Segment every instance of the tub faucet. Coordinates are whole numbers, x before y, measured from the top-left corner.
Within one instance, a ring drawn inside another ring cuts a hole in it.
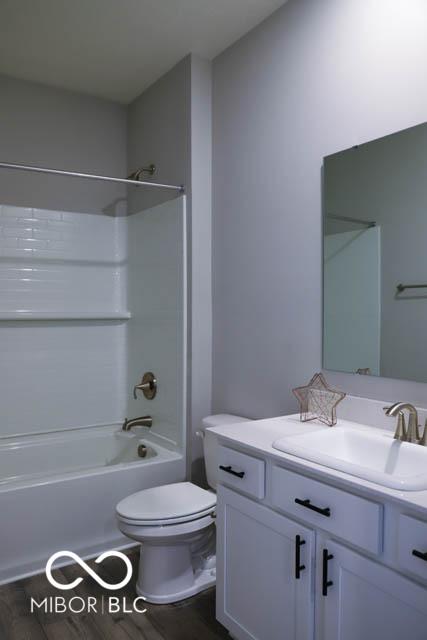
[[[133,427],[138,426],[151,427],[153,421],[151,416],[144,416],[132,419],[128,419],[126,418],[122,426],[122,430],[129,431]]]
[[[388,416],[394,416],[398,415],[398,424],[395,435],[395,438],[403,441],[414,443],[420,442],[420,436],[418,424],[418,414],[416,409],[411,403],[398,402],[389,407],[384,407],[385,414]],[[404,426],[403,410],[408,409],[409,415],[408,426],[406,432]]]

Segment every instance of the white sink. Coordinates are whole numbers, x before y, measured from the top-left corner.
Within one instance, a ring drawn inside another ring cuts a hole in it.
[[[427,488],[427,447],[394,440],[392,434],[373,428],[361,428],[346,426],[326,427],[312,432],[288,436],[275,441],[272,446],[276,449],[370,481],[388,487],[405,491],[423,490]]]

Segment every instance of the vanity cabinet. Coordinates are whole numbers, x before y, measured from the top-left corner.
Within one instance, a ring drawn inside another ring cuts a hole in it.
[[[310,640],[312,636],[314,611],[312,572],[312,561],[314,549],[314,538],[313,531],[224,487],[219,487],[217,515],[217,617],[236,639],[243,640]]]
[[[319,578],[316,591],[316,638],[323,640],[400,640],[404,638],[412,640],[427,640],[427,590],[394,571],[335,542],[329,540],[322,544],[317,553]],[[327,595],[322,595],[322,589],[325,578],[332,583],[327,589]],[[328,553],[327,570],[324,566],[323,556],[324,552]],[[323,570],[327,571],[326,577]]]
[[[427,561],[413,555],[413,548],[427,552],[427,522],[406,515],[397,508],[329,484],[278,465],[271,459],[262,460],[243,452],[228,453],[221,447],[225,470],[220,477],[217,507],[217,617],[236,640],[383,640],[427,640]],[[240,492],[238,479],[243,480]],[[265,467],[265,476],[259,473]]]

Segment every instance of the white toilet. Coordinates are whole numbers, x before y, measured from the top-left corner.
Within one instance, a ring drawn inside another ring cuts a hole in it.
[[[151,603],[164,604],[185,599],[215,584],[216,571],[215,566],[215,534],[214,515],[216,503],[215,491],[217,479],[217,437],[206,428],[246,421],[247,418],[226,414],[220,414],[204,418],[202,431],[207,480],[213,491],[203,489],[189,482],[183,482],[160,486],[138,492],[122,500],[116,508],[119,529],[127,536],[141,543],[139,572],[136,589],[138,594]]]

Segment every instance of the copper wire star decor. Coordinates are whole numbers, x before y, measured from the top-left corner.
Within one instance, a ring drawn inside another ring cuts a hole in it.
[[[297,398],[300,404],[300,420],[304,422],[316,419],[329,426],[333,426],[337,423],[336,412],[337,404],[345,398],[346,394],[329,387],[324,377],[321,373],[316,373],[307,385],[293,389],[293,393]]]

